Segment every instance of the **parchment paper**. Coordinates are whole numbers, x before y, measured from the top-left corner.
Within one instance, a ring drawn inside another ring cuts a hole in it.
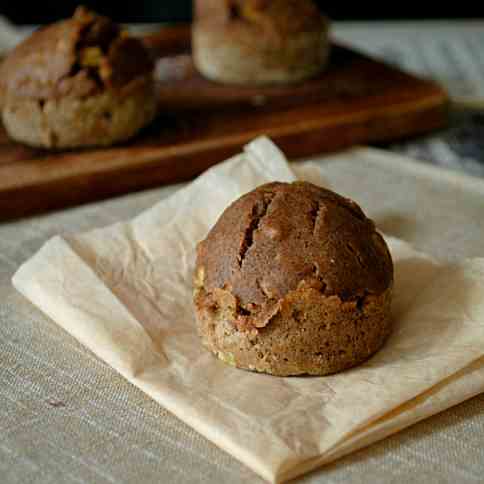
[[[237,370],[215,359],[202,348],[197,337],[191,303],[191,282],[195,246],[205,235],[227,205],[242,194],[263,183],[274,180],[289,181],[296,179],[281,152],[266,138],[260,138],[247,146],[244,153],[208,171],[188,186],[131,221],[75,236],[53,238],[31,259],[22,266],[12,280],[16,288],[61,326],[130,381],[191,426],[271,482],[281,482],[370,443],[484,390],[484,259],[467,260],[451,265],[438,262],[396,239],[387,238],[395,263],[394,331],[384,348],[366,363],[354,369],[329,377],[280,378]],[[317,177],[314,167],[309,171],[297,172],[312,179]]]

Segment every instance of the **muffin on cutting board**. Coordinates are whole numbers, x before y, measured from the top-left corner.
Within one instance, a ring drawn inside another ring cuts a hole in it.
[[[192,46],[194,63],[199,71],[209,79],[226,83],[246,84],[291,83],[310,78],[321,72],[326,65],[329,53],[328,22],[312,0],[195,0],[195,18],[192,31]]]
[[[87,146],[108,145],[129,139],[154,118],[156,112],[157,102],[153,82],[153,64],[149,53],[140,40],[125,35],[117,24],[80,6],[71,18],[40,29],[19,45],[10,53],[0,67],[0,95],[2,119],[9,136],[15,140],[32,146],[50,148],[74,148]]]
[[[266,184],[241,197],[226,209],[208,235],[198,246],[194,283],[194,302],[199,334],[204,345],[218,358],[236,367],[280,376],[305,374],[324,375],[337,372],[361,363],[380,348],[391,331],[390,311],[393,280],[393,266],[391,256],[384,240],[356,203],[333,192],[305,182]]]

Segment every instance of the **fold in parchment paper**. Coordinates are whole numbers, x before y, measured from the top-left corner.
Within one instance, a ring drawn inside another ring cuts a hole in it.
[[[235,198],[263,183],[275,180],[292,181],[295,177],[281,152],[268,138],[260,138],[247,146],[243,153],[209,170],[189,185],[129,222],[69,237],[55,237],[19,269],[13,280],[15,287],[56,322],[131,382],[202,434],[271,482],[282,482],[395,432],[415,422],[484,391],[484,259],[466,260],[453,265],[441,263],[396,239],[387,238],[395,263],[394,331],[382,350],[361,366],[333,376],[283,378],[237,370],[215,359],[201,347],[196,331],[191,301],[192,293],[191,281],[196,243],[203,238],[222,212]],[[313,165],[309,173],[299,166],[298,176],[318,177]]]

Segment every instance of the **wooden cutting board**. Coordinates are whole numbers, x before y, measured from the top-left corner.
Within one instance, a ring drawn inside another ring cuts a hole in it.
[[[1,127],[0,132],[0,219],[7,219],[82,203],[159,185],[187,180],[240,150],[245,143],[262,134],[268,135],[292,158],[341,149],[356,144],[388,141],[423,133],[443,126],[446,122],[448,98],[443,89],[434,82],[417,78],[347,48],[334,46],[329,67],[320,77],[297,85],[259,88],[220,85],[203,79],[194,69],[189,54],[189,27],[163,29],[159,34],[145,38],[145,42],[161,58],[157,70],[160,99],[160,114],[155,122],[130,142],[112,148],[55,153],[33,149],[11,142]]]

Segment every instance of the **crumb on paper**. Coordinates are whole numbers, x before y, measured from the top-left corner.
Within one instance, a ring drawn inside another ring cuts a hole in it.
[[[228,364],[228,365],[235,366],[235,359],[233,354],[231,353],[226,353],[218,352],[218,358]]]
[[[63,401],[51,399],[49,400],[47,400],[48,405],[55,408],[61,408],[66,406],[66,405]]]

